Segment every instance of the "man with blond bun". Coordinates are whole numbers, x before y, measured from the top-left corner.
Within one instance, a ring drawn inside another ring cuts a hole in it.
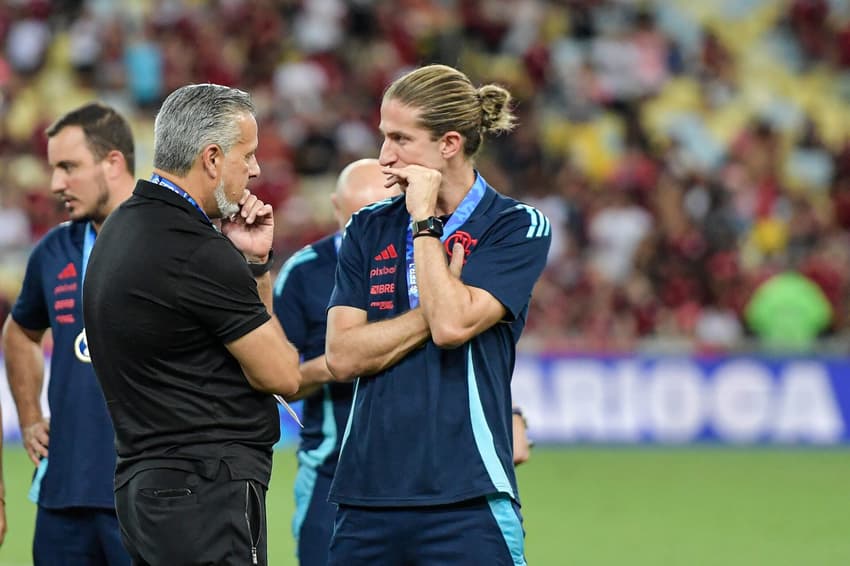
[[[474,86],[462,72],[444,65],[428,65],[400,77],[387,88],[382,101],[380,129],[384,139],[380,154],[387,187],[398,185],[405,195],[355,213],[342,238],[334,289],[328,309],[326,364],[337,380],[355,382],[351,409],[329,498],[339,506],[329,556],[329,566],[380,564],[440,565],[525,565],[523,532],[513,463],[511,382],[517,342],[524,327],[532,288],[544,267],[550,242],[550,222],[536,209],[497,193],[474,168],[474,160],[485,135],[511,131],[514,124],[509,91],[496,85]]]

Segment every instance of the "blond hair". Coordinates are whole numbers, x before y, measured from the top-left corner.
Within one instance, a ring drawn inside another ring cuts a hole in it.
[[[515,126],[516,119],[510,106],[512,97],[506,89],[493,83],[476,88],[464,73],[445,65],[429,65],[417,69],[395,80],[384,93],[384,100],[395,100],[406,106],[420,110],[419,125],[430,132],[435,140],[450,131],[456,131],[464,137],[464,154],[468,157],[474,156],[480,149],[484,134],[498,134],[512,130]]]

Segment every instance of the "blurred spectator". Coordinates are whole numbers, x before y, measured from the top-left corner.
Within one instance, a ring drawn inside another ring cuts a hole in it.
[[[5,48],[6,57],[14,70],[24,76],[31,76],[41,69],[45,59],[51,35],[47,20],[48,8],[45,3],[39,2],[18,3],[16,8],[18,12],[13,19],[6,35]]]
[[[600,196],[598,204],[599,208],[590,218],[588,230],[590,239],[590,263],[608,281],[615,283],[622,283],[632,270],[634,254],[638,246],[651,229],[652,219],[649,213],[637,204],[635,192],[624,189],[609,191]]]

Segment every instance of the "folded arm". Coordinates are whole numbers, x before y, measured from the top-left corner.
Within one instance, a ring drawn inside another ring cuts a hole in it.
[[[257,278],[258,293],[272,318],[250,332],[226,345],[231,354],[238,360],[248,381],[252,387],[260,391],[288,396],[295,394],[301,382],[298,352],[288,340],[278,320],[273,314],[272,305],[270,275],[267,273]]]
[[[321,389],[324,384],[336,381],[328,368],[325,355],[321,355],[304,362],[300,364],[300,369],[302,380],[297,392],[294,395],[286,397],[288,401],[295,401],[303,399],[310,396]]]
[[[497,323],[505,317],[507,312],[504,306],[490,293],[482,289],[465,285],[460,278],[464,257],[463,246],[457,243],[454,247],[450,266],[446,261],[442,243],[437,238],[429,237],[414,238],[414,254],[417,280],[423,314],[435,345],[445,348],[458,347]]]
[[[357,308],[344,306],[335,306],[328,310],[326,353],[328,368],[338,381],[350,381],[359,376],[372,375],[392,366],[409,353],[426,342],[429,337],[429,331],[421,310],[417,308],[391,319],[368,323],[366,311]]]

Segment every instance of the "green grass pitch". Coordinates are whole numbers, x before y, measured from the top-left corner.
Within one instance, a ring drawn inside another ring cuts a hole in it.
[[[702,448],[565,448],[561,449],[538,447],[530,462],[517,470],[525,518],[527,559],[531,566],[850,566],[850,450],[805,450]],[[4,452],[8,531],[0,553],[0,566],[21,566],[31,564],[30,551],[35,509],[25,498],[33,468],[20,447],[8,446]],[[289,525],[293,507],[291,489],[295,471],[295,461],[291,447],[276,452],[274,474],[268,498],[270,565],[295,565]]]

